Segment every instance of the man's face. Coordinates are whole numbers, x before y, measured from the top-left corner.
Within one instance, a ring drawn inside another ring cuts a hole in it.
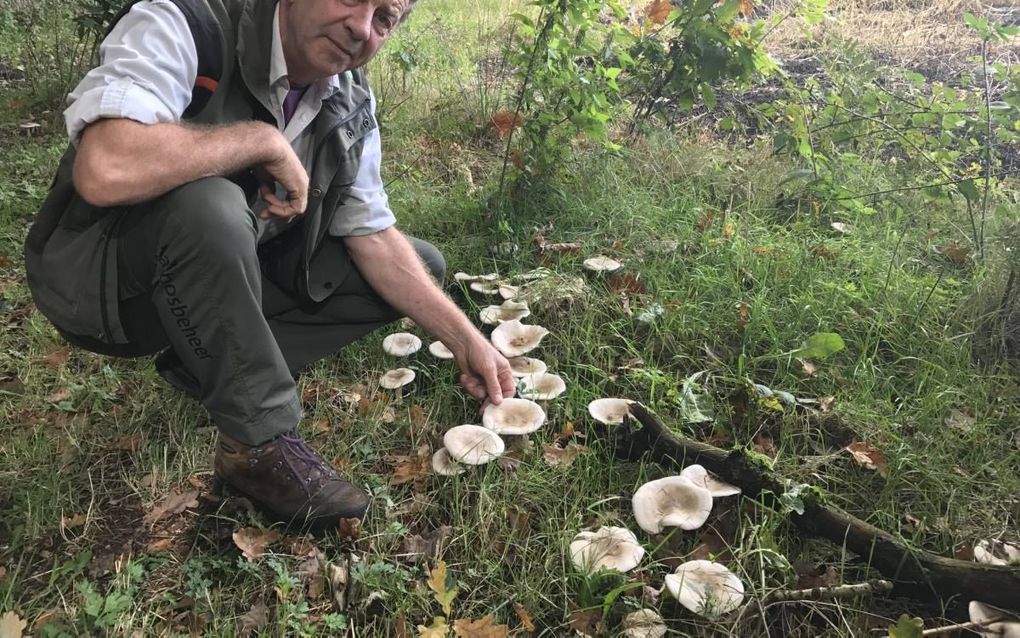
[[[281,0],[281,37],[290,80],[295,84],[305,84],[362,66],[373,56],[399,23],[411,0]]]

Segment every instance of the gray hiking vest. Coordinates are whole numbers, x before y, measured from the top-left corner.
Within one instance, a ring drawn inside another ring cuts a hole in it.
[[[28,283],[37,307],[69,339],[101,351],[101,346],[116,346],[128,343],[118,312],[117,226],[128,212],[127,207],[100,208],[87,203],[77,194],[71,177],[76,150],[71,145],[63,156],[47,197],[30,230],[24,250]],[[259,119],[275,125],[270,106],[269,72],[275,0],[173,0],[187,18],[199,55],[199,76],[183,120],[203,124],[222,124]],[[316,302],[325,299],[351,266],[337,259],[336,251],[319,251],[337,208],[342,205],[358,172],[365,135],[378,125],[371,113],[369,88],[362,68],[340,75],[341,89],[325,102],[313,123],[314,149],[312,164],[306,167],[309,177],[308,205],[300,228],[289,232],[304,232],[303,251],[296,289],[308,301]],[[258,182],[250,169],[227,177],[241,187],[252,205],[258,194]]]

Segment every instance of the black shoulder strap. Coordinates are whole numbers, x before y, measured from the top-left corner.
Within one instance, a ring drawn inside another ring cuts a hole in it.
[[[198,72],[192,91],[192,98],[183,115],[186,119],[197,115],[205,106],[215,91],[223,74],[224,61],[220,29],[209,7],[201,0],[170,0],[180,10],[186,19],[196,47],[198,62]],[[139,0],[134,0],[127,3],[112,20],[106,35],[127,13]]]

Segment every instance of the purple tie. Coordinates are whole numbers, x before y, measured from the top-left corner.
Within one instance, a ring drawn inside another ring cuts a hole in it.
[[[288,124],[294,113],[303,95],[307,89],[307,85],[303,86],[295,87],[289,90],[283,102],[283,110],[285,125]]]

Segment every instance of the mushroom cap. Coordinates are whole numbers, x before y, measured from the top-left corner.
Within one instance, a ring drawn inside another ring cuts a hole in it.
[[[544,337],[549,334],[549,330],[537,325],[526,325],[515,319],[502,323],[494,329],[490,337],[494,346],[506,357],[516,357],[524,354],[536,348]]]
[[[397,369],[389,370],[380,377],[379,382],[380,387],[392,390],[402,387],[412,382],[416,375],[414,371],[408,368],[395,368]]]
[[[444,446],[453,460],[468,465],[478,465],[486,463],[499,457],[505,449],[505,445],[502,439],[493,431],[483,427],[469,424],[456,426],[448,430],[444,435]]]
[[[986,629],[973,628],[970,630],[985,636],[993,636],[1007,638],[1020,638],[1020,618],[1009,612],[979,601],[971,601],[968,606],[969,620],[974,623],[986,623]],[[1003,619],[1002,621],[989,623],[988,620]]]
[[[469,284],[470,289],[476,292],[487,295],[498,295],[500,286],[497,282],[481,281],[474,281]]]
[[[503,322],[516,319],[522,319],[530,315],[531,313],[527,303],[508,300],[499,305],[490,305],[480,311],[480,319],[483,324],[492,325],[496,325]]]
[[[694,560],[681,564],[674,573],[665,576],[665,586],[674,597],[687,609],[702,616],[715,617],[729,613],[741,605],[744,597],[744,587],[742,581],[723,565],[707,560]]]
[[[1006,565],[1020,561],[1020,547],[995,539],[986,539],[978,542],[974,548],[974,557],[976,562],[991,565]]]
[[[591,401],[588,405],[588,412],[596,421],[608,425],[615,425],[622,424],[624,418],[629,412],[629,408],[631,401],[620,398],[602,398]]]
[[[622,622],[622,631],[624,638],[660,638],[666,634],[667,629],[661,616],[653,610],[649,609],[642,609],[625,616]]]
[[[635,492],[632,499],[633,511],[638,524],[644,530],[650,533],[660,533],[663,527],[679,527],[685,530],[692,530],[701,527],[707,519],[712,509],[712,495],[706,488],[697,486],[688,478],[681,476],[673,476],[647,482]]]
[[[416,352],[421,348],[422,343],[420,338],[410,333],[402,332],[398,332],[386,336],[383,341],[383,348],[386,353],[395,356],[407,356]]]
[[[459,282],[492,282],[498,280],[499,276],[497,273],[492,273],[480,275],[472,275],[462,272],[458,272],[454,274],[454,279]]]
[[[544,424],[546,417],[544,410],[535,402],[520,398],[506,398],[498,405],[491,404],[487,406],[482,416],[482,422],[484,427],[498,434],[515,435],[528,434],[537,430]]]
[[[540,373],[526,376],[522,378],[522,388],[519,394],[524,398],[538,401],[541,400],[550,400],[555,398],[562,394],[566,389],[566,385],[562,378],[557,375],[549,373]]]
[[[547,368],[546,364],[540,359],[523,356],[508,358],[512,375],[517,378],[521,378],[545,372]]]
[[[436,357],[442,359],[453,359],[454,356],[447,346],[440,341],[433,341],[428,348],[431,354]]]
[[[617,260],[601,255],[597,255],[583,260],[583,266],[590,271],[601,272],[612,272],[621,268],[623,264]]]
[[[444,446],[433,454],[431,460],[431,464],[433,471],[437,474],[445,476],[452,476],[460,474],[466,471],[464,467],[452,459],[448,450]]]
[[[620,527],[604,526],[595,531],[582,531],[575,536],[569,547],[571,558],[575,566],[585,572],[594,572],[604,569],[626,572],[637,566],[646,552],[638,542],[637,538],[630,530]]]
[[[499,293],[501,297],[507,300],[514,298],[520,291],[520,287],[508,284],[501,284],[499,287]]]
[[[740,488],[724,482],[716,478],[712,475],[702,466],[698,464],[692,464],[682,470],[680,475],[689,479],[696,485],[703,487],[709,491],[713,498],[717,498],[741,494]]]

